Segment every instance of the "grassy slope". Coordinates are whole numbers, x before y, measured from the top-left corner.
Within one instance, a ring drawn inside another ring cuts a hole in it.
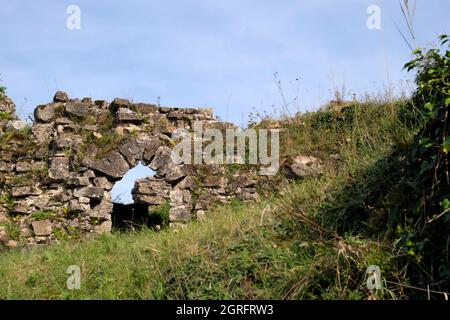
[[[323,112],[312,113],[286,123],[287,130],[282,136],[282,154],[316,154],[327,164],[323,177],[305,179],[292,184],[278,194],[254,204],[236,204],[217,209],[205,222],[190,224],[179,230],[165,230],[159,233],[147,230],[134,233],[105,235],[95,239],[78,243],[64,243],[48,248],[40,248],[25,252],[15,251],[0,256],[0,299],[24,298],[153,299],[202,298],[333,299],[364,299],[372,295],[366,288],[366,267],[373,264],[381,266],[385,287],[375,294],[381,298],[405,298],[402,287],[391,283],[408,281],[402,266],[398,264],[398,249],[389,237],[389,215],[395,214],[387,196],[374,208],[366,200],[385,191],[386,183],[396,180],[402,166],[401,157],[392,154],[408,147],[413,135],[413,129],[405,116],[398,116],[403,103],[385,104],[371,102],[350,107],[341,112]],[[82,269],[81,290],[66,290],[66,267],[77,264]],[[363,225],[371,232],[359,232]],[[329,157],[333,154],[339,154],[340,160]]]

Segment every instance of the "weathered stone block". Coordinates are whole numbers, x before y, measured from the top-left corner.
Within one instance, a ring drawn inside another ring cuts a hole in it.
[[[57,91],[54,96],[53,101],[56,102],[67,102],[69,99],[67,93],[66,93],[62,91]]]
[[[101,188],[105,190],[111,190],[112,188],[112,183],[105,177],[98,177],[94,178],[94,185],[97,187]]]
[[[52,225],[50,221],[51,220],[44,220],[40,221],[33,221],[32,223],[32,227],[35,235],[38,236],[47,236],[51,234],[52,232]]]
[[[297,157],[290,159],[285,160],[282,165],[283,168],[286,174],[291,177],[297,178],[311,176],[316,176],[322,173],[323,167],[320,162],[320,160],[312,156],[297,156]]]
[[[144,142],[144,149],[143,156],[144,160],[148,163],[152,161],[154,157],[156,152],[161,145],[161,142],[159,138],[155,138],[148,141]]]
[[[138,160],[142,158],[143,151],[144,147],[144,145],[140,143],[134,138],[130,138],[126,140],[119,144],[118,149],[122,155],[123,155],[130,165],[130,166],[134,166]]]
[[[100,200],[103,197],[104,191],[102,188],[96,187],[88,187],[90,186],[79,189],[75,189],[73,193],[73,196],[77,198],[82,197],[87,197],[87,198]]]
[[[187,189],[192,190],[195,188],[196,184],[196,183],[195,179],[191,176],[187,176],[177,184],[176,184],[175,188],[178,189]]]
[[[68,207],[68,212],[73,213],[80,213],[88,211],[90,208],[88,204],[82,203],[76,200],[70,200]]]
[[[170,156],[171,158],[171,149],[168,147],[164,146],[160,146],[155,153],[155,155],[149,166],[152,170],[157,170],[161,168],[163,166],[171,162]]]
[[[116,113],[116,118],[118,122],[127,122],[138,123],[142,122],[143,119],[142,116],[137,115],[135,112],[129,109],[125,108],[119,108],[117,112]]]
[[[1,152],[0,150],[0,161],[11,161],[12,159],[12,152],[10,151],[6,151],[2,150]]]
[[[78,117],[82,117],[86,116],[89,112],[89,107],[87,104],[80,102],[70,102],[66,104],[65,109],[65,113],[69,115],[77,116]]]
[[[130,106],[130,109],[141,114],[152,114],[157,112],[158,110],[158,106],[154,104],[140,103],[135,103]]]
[[[202,184],[203,186],[208,187],[216,187],[220,188],[221,187],[225,187],[227,182],[226,178],[222,176],[206,176]]]
[[[33,195],[37,195],[43,192],[37,189],[32,186],[14,186],[11,191],[11,195],[14,197],[23,197]]]
[[[90,184],[89,179],[88,177],[82,176],[80,177],[73,177],[68,179],[67,184],[69,186],[77,186],[75,187],[83,186],[87,186]]]
[[[11,213],[16,214],[27,214],[32,212],[33,210],[33,208],[28,205],[20,203],[15,203],[13,207],[10,211]]]
[[[53,128],[52,125],[48,124],[34,124],[31,130],[36,139],[39,143],[45,142],[45,141],[49,140],[53,132]]]
[[[190,221],[192,218],[192,214],[190,210],[185,206],[175,206],[177,207],[172,207],[169,211],[169,215],[170,221],[175,222],[183,222]]]
[[[61,107],[62,106],[56,103],[51,103],[46,105],[41,105],[36,108],[34,112],[34,116],[36,121],[41,122],[51,122],[55,117],[56,113]]]
[[[74,140],[65,138],[63,139],[57,139],[53,141],[52,146],[54,150],[63,150],[71,147],[73,143],[73,141]]]
[[[68,125],[75,124],[71,120],[65,117],[59,117],[55,119],[55,124],[60,125]]]
[[[30,162],[20,161],[16,163],[16,167],[15,168],[17,172],[27,172],[32,170],[32,164]]]
[[[171,205],[175,206],[184,204],[183,203],[183,194],[182,190],[178,190],[180,189],[176,190],[170,191],[169,195],[170,197],[170,201]]]
[[[112,112],[116,112],[119,108],[129,108],[131,104],[130,105],[130,101],[126,99],[116,98],[111,102],[110,106],[110,110],[111,108]]]
[[[0,172],[12,172],[14,169],[14,165],[11,163],[3,161],[0,161]]]
[[[69,176],[69,158],[67,157],[53,157],[50,165],[48,174],[50,179],[54,180],[55,181],[59,181],[67,179]]]
[[[129,169],[129,165],[128,163],[119,152],[115,151],[111,151],[105,158],[98,160],[94,160],[87,158],[82,160],[83,165],[105,174],[113,178],[118,179],[122,178],[126,174]]]
[[[162,195],[168,197],[168,193],[171,189],[171,185],[163,180],[152,177],[146,178],[137,180],[133,189],[131,193],[138,195]]]
[[[132,123],[128,123],[124,124],[121,124],[117,126],[116,126],[114,130],[116,134],[121,135],[128,135],[141,131],[141,127],[136,125]]]
[[[171,168],[166,174],[165,179],[167,182],[172,183],[177,181],[183,178],[187,175],[191,175],[195,173],[194,172],[191,166],[187,165],[179,165],[181,166],[177,166],[171,167]]]
[[[5,127],[6,129],[10,130],[14,130],[19,131],[24,129],[27,127],[27,123],[21,120],[11,120],[9,121],[8,121]]]
[[[102,234],[111,232],[112,226],[112,222],[110,221],[104,221],[104,222],[97,226],[95,226],[94,231],[98,234]]]

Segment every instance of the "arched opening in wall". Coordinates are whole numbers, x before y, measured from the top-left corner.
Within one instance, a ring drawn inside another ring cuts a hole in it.
[[[152,222],[148,215],[149,210],[148,205],[136,203],[134,203],[132,195],[132,190],[135,184],[136,180],[153,176],[156,173],[148,167],[139,162],[136,166],[128,171],[123,177],[123,178],[115,183],[111,191],[111,199],[113,203],[112,221],[113,225],[113,230],[122,230],[145,226],[152,227]]]

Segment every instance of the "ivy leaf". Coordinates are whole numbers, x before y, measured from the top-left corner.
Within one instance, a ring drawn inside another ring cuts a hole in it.
[[[442,144],[442,149],[445,154],[447,154],[450,150],[450,137],[447,137],[445,141]]]

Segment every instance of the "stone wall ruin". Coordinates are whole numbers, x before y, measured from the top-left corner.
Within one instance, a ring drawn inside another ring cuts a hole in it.
[[[260,180],[256,169],[246,168],[244,172],[235,172],[222,165],[207,165],[173,164],[169,156],[174,143],[171,138],[172,133],[178,129],[192,129],[193,120],[202,120],[205,126],[223,128],[231,126],[214,118],[210,109],[174,108],[142,103],[133,103],[125,99],[116,98],[110,103],[102,100],[82,99],[69,99],[66,93],[58,91],[51,103],[38,106],[34,112],[34,122],[30,127],[16,117],[14,103],[4,95],[0,95],[0,245],[11,247],[55,242],[61,239],[73,239],[111,231],[113,204],[111,200],[111,187],[140,161],[156,172],[154,176],[136,181],[133,191],[133,198],[136,203],[150,209],[166,203],[170,205],[170,223],[175,224],[202,218],[212,206],[237,198],[245,201],[258,199],[258,184]]]

